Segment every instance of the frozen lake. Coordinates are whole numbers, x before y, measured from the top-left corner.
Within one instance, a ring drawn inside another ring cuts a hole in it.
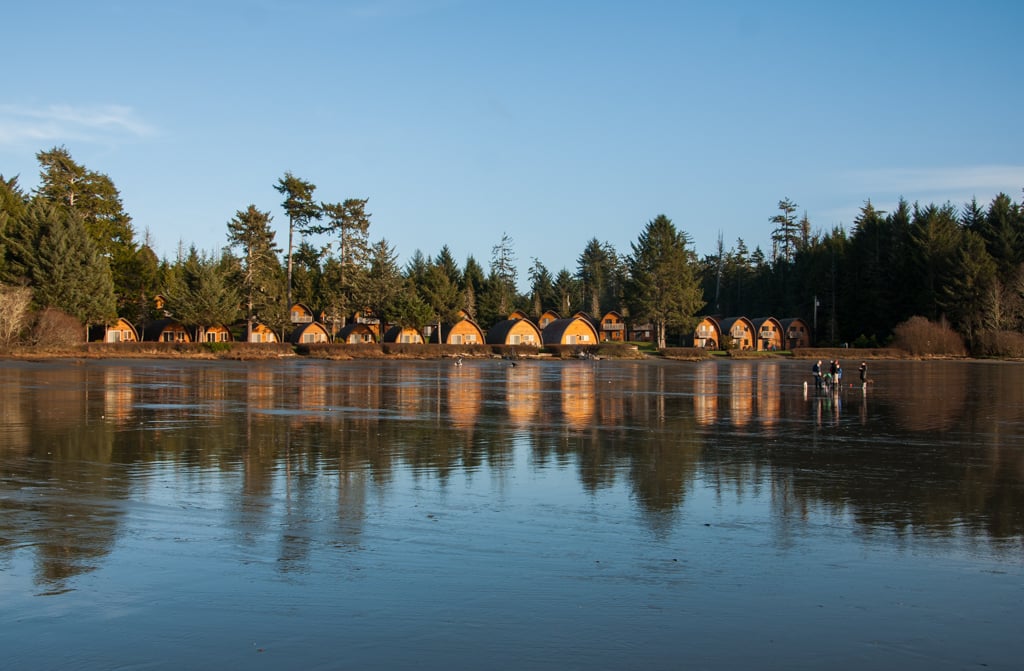
[[[838,397],[816,395],[808,361],[721,362],[503,361],[292,361],[278,362],[122,361],[0,362],[0,650],[4,669],[685,669],[1021,669],[1024,641],[1024,365],[986,362],[868,362],[871,385],[861,388],[852,358]]]

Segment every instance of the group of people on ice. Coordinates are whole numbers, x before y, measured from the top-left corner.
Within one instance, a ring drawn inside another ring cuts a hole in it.
[[[816,389],[831,392],[837,391],[841,386],[843,371],[838,359],[829,362],[828,370],[826,370],[821,359],[817,361],[812,368]],[[867,385],[867,367],[865,362],[862,362],[859,368],[859,374],[862,385]]]

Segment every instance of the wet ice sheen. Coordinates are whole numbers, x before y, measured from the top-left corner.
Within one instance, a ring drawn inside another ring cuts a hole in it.
[[[872,386],[844,386],[837,398],[803,393],[811,364],[802,361],[730,362],[500,362],[301,362],[266,363],[160,362],[0,363],[0,645],[9,668],[787,668],[1016,668],[1024,653],[1018,626],[1024,611],[1024,390],[1020,365],[958,362],[869,362]]]

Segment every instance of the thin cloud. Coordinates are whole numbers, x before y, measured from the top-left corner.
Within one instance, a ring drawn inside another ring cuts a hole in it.
[[[944,168],[895,168],[856,172],[852,174],[852,181],[867,198],[874,194],[885,195],[896,194],[905,196],[909,199],[920,198],[933,198],[939,201],[962,199],[965,194],[969,198],[976,195],[981,201],[990,198],[1001,192],[1014,195],[1024,188],[1024,166],[1008,165],[985,165]]]
[[[126,137],[145,137],[155,133],[155,129],[140,119],[132,108],[119,105],[109,105],[77,107],[68,105],[51,105],[42,107],[5,104],[0,106],[0,146],[13,146],[25,144],[35,145],[46,142],[89,141],[106,141]]]

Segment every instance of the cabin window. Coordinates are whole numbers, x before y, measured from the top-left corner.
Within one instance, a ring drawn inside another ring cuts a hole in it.
[[[509,339],[510,344],[515,345],[516,345],[520,344],[521,340],[521,336],[517,334],[514,334],[510,336],[510,341]]]
[[[581,334],[578,338],[579,342],[588,342],[590,337],[586,334]]]
[[[463,342],[463,338],[461,335],[457,334],[452,336],[452,344],[462,344]]]

